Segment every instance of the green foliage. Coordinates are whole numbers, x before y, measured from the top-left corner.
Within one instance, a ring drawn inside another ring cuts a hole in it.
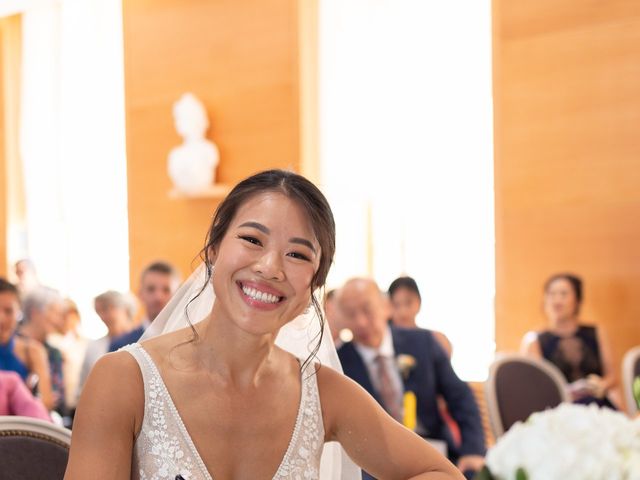
[[[640,376],[636,376],[634,380],[632,386],[633,393],[635,401],[638,406],[639,409],[640,407]]]
[[[480,472],[475,476],[474,480],[495,480],[488,468],[485,465]]]
[[[486,466],[485,465],[482,470],[475,476],[474,480],[499,480],[491,474],[490,470]],[[522,468],[518,468],[516,472],[516,480],[529,480],[525,470]]]

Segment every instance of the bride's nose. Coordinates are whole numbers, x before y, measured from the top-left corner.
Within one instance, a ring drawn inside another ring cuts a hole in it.
[[[284,280],[284,272],[281,255],[277,251],[265,251],[264,254],[259,257],[253,266],[254,273],[258,274],[264,278],[270,280]]]

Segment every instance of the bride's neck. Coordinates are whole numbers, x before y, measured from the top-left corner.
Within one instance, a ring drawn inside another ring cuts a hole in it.
[[[222,380],[240,387],[248,387],[257,384],[263,376],[272,370],[276,350],[274,344],[275,336],[258,336],[250,334],[242,330],[230,321],[225,321],[218,315],[212,314],[199,333],[200,338],[195,345],[196,354],[201,364],[212,374],[218,375]]]

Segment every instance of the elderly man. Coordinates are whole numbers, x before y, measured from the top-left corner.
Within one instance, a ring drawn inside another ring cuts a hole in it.
[[[338,352],[345,374],[360,384],[393,416],[400,422],[403,418],[403,397],[405,392],[413,392],[417,400],[416,412],[417,420],[416,432],[426,438],[445,441],[449,457],[469,479],[482,467],[485,450],[484,437],[479,411],[472,393],[468,386],[458,378],[452,368],[448,357],[430,331],[421,329],[405,329],[390,327],[387,321],[390,316],[390,304],[372,279],[356,278],[348,281],[340,291],[338,300],[346,327],[353,332],[353,341],[345,343]],[[456,444],[438,409],[437,398],[440,394],[444,397],[453,417],[459,425],[462,437],[461,445]],[[363,474],[364,479],[373,477]]]
[[[113,339],[109,347],[109,351],[113,352],[126,345],[137,342],[144,332],[168,302],[180,284],[180,276],[178,272],[171,264],[159,261],[151,264],[144,269],[140,278],[140,288],[138,294],[140,300],[144,306],[146,315],[139,327],[123,335]]]

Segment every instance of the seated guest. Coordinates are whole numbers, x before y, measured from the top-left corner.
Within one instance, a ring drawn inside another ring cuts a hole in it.
[[[111,290],[98,295],[94,300],[94,307],[96,312],[107,328],[107,335],[89,343],[85,355],[80,375],[78,394],[79,394],[93,366],[102,355],[106,354],[113,339],[118,338],[130,331],[136,309],[135,301],[127,294]]]
[[[180,282],[180,276],[177,270],[171,264],[164,262],[154,262],[145,268],[142,273],[140,279],[140,286],[138,296],[144,307],[146,316],[139,327],[117,338],[114,338],[109,347],[109,351],[113,352],[126,345],[137,342],[147,328],[169,301],[179,286]]]
[[[333,342],[337,349],[341,346],[344,340],[341,337],[341,332],[343,336],[345,336],[344,331],[345,331],[344,322],[342,321],[341,314],[337,301],[337,289],[333,289],[326,292],[324,299],[324,311],[326,323],[332,336]]]
[[[395,279],[389,287],[388,292],[392,308],[392,322],[396,327],[411,328],[417,328],[416,318],[421,308],[421,296],[417,284],[413,278],[406,276]],[[431,330],[433,335],[447,353],[450,358],[452,354],[452,344],[443,332]]]
[[[37,385],[37,390],[43,403],[48,410],[52,410],[56,402],[51,385],[51,376],[47,352],[42,343],[17,334],[18,320],[22,314],[20,307],[18,288],[4,279],[0,278],[0,369],[15,372],[20,376],[30,389],[35,390]]]
[[[20,377],[16,372],[0,370],[0,416],[7,415],[15,415],[36,418],[47,421],[51,421],[50,417],[42,403],[32,395]]]
[[[583,299],[583,285],[580,278],[571,274],[556,274],[547,280],[544,286],[544,312],[548,320],[549,328],[538,332],[529,332],[523,339],[521,349],[522,353],[535,358],[544,358],[557,366],[569,383],[569,390],[575,402],[584,404],[593,403],[615,409],[614,403],[609,395],[618,381],[612,364],[610,348],[604,329],[582,323],[579,317],[580,309]]]
[[[34,263],[27,257],[16,262],[14,266],[14,270],[17,280],[17,287],[22,299],[35,288],[40,285],[37,275]]]
[[[53,394],[53,410],[57,411],[63,418],[68,414],[65,403],[65,391],[63,371],[64,369],[62,352],[50,344],[47,337],[55,331],[55,326],[61,324],[64,313],[64,304],[63,299],[57,291],[49,287],[37,286],[23,300],[23,318],[19,330],[19,335],[37,342],[43,346],[46,350],[49,368],[51,390]],[[43,401],[48,408],[47,403],[43,394]]]
[[[389,302],[372,279],[357,278],[348,281],[340,291],[338,300],[345,324],[353,332],[353,341],[345,343],[338,352],[345,374],[359,383],[397,420],[403,420],[403,397],[405,392],[413,392],[417,400],[416,412],[418,424],[415,431],[424,437],[446,442],[449,457],[468,478],[472,478],[475,473],[482,468],[485,450],[484,437],[479,411],[472,393],[468,386],[456,376],[447,355],[430,331],[421,329],[405,329],[387,325],[390,312]],[[451,413],[461,429],[462,441],[459,446],[454,442],[451,434],[438,409],[437,398],[440,394],[445,398]],[[362,478],[372,478],[365,474]]]
[[[391,318],[394,326],[413,329],[417,328],[416,318],[421,308],[421,296],[416,282],[412,277],[404,276],[394,280],[389,287],[388,292],[389,298],[391,302],[392,311]],[[438,407],[443,418],[450,430],[457,446],[461,443],[461,437],[459,428],[451,416],[443,398],[439,396],[438,401]],[[434,330],[430,330],[434,337],[445,351],[450,360],[452,355],[452,345],[448,338],[444,333]]]
[[[55,332],[47,336],[48,342],[62,352],[64,360],[63,367],[63,375],[65,390],[65,404],[71,411],[75,408],[78,395],[78,386],[81,370],[87,347],[89,341],[80,333],[80,323],[81,323],[79,311],[75,303],[68,298],[64,300],[64,313],[60,318],[61,322],[57,325],[54,325]]]

